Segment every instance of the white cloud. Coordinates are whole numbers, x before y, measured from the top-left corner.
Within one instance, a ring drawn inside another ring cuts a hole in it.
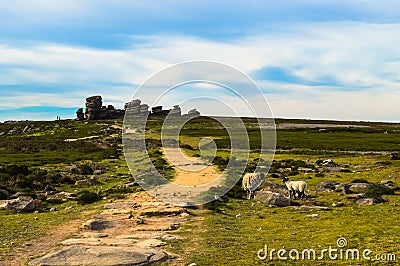
[[[226,41],[222,41],[177,35],[141,36],[142,45],[133,45],[130,49],[112,50],[44,43],[34,43],[17,46],[12,43],[0,46],[0,66],[3,70],[0,75],[0,85],[50,84],[62,87],[72,85],[70,94],[50,94],[34,96],[27,91],[21,91],[5,101],[9,105],[47,105],[54,101],[63,106],[82,106],[83,98],[91,94],[102,94],[105,102],[122,103],[132,95],[135,86],[142,83],[151,75],[172,64],[193,60],[209,60],[225,63],[249,74],[266,66],[283,67],[290,70],[301,79],[320,82],[321,86],[312,86],[301,84],[289,84],[264,81],[256,81],[267,95],[275,115],[281,117],[308,117],[312,118],[389,120],[394,118],[397,95],[400,95],[399,72],[400,47],[396,39],[400,36],[400,24],[371,24],[355,22],[327,23],[329,22],[287,26],[278,32],[261,33]],[[170,107],[174,103],[163,103]],[[368,107],[377,106],[376,110]]]

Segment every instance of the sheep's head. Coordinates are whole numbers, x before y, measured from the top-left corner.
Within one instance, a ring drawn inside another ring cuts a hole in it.
[[[289,181],[289,178],[285,176],[284,178],[283,176],[283,183],[285,183]]]

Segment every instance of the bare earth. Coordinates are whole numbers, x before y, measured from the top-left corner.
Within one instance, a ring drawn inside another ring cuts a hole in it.
[[[190,158],[183,154],[180,149],[170,148],[164,148],[164,154],[167,155],[167,160],[172,166],[173,164],[176,173],[176,177],[173,181],[173,183],[184,186],[188,186],[203,185],[213,181],[221,175],[217,171],[214,166],[206,164],[197,158]]]

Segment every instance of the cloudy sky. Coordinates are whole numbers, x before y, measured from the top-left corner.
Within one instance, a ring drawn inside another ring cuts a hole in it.
[[[54,119],[58,114],[63,118],[74,117],[76,108],[84,106],[84,100],[87,96],[99,94],[103,96],[104,104],[113,104],[118,108],[131,99],[138,87],[152,75],[165,68],[178,63],[195,60],[208,60],[226,64],[241,71],[253,79],[263,92],[275,117],[324,119],[385,121],[400,121],[400,26],[400,1],[340,0],[218,1],[148,0],[144,1],[102,0],[37,1],[14,0],[0,2],[0,121],[15,119]],[[197,108],[204,114],[225,114],[201,104]],[[166,98],[161,104],[171,108],[174,102]]]

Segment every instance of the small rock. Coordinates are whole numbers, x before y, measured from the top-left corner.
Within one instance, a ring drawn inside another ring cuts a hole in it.
[[[241,216],[241,214],[240,213],[236,215],[236,218],[240,218]]]
[[[185,218],[189,217],[191,215],[186,212],[184,212],[180,214],[180,217]]]
[[[309,214],[311,215],[307,215],[307,217],[314,218],[320,218],[320,214]]]
[[[360,199],[355,202],[359,205],[364,206],[371,206],[379,202],[377,199],[373,198],[362,198],[364,199]]]
[[[39,220],[39,218],[38,217],[34,217],[34,220]]]
[[[48,211],[53,212],[57,211],[57,208],[55,207],[53,207]]]
[[[341,207],[345,205],[341,202],[336,202],[338,203],[332,203],[332,206],[335,207]]]

